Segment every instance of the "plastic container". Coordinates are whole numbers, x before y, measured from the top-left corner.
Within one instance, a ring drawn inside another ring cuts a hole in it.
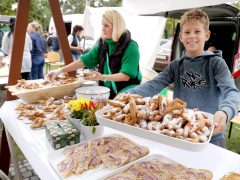
[[[85,87],[80,87],[75,90],[76,96],[77,98],[81,97],[89,99],[99,99],[101,100],[108,99],[110,95],[110,89],[106,87],[102,86],[83,86]]]

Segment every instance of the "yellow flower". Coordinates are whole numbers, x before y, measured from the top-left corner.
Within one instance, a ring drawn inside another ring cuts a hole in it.
[[[84,98],[80,97],[82,98],[78,98],[69,102],[68,103],[68,107],[70,110],[73,117],[78,119],[87,118],[91,120],[90,124],[95,124],[97,123],[95,115],[95,113],[97,110],[102,108],[103,106],[96,101],[91,101],[88,99]]]

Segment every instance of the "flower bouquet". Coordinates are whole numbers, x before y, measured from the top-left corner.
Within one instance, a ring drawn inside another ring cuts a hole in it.
[[[97,121],[95,114],[96,111],[100,109],[105,105],[100,103],[96,100],[90,100],[85,98],[79,97],[81,98],[78,98],[69,102],[68,105],[69,110],[70,108],[71,114],[71,118],[75,118],[81,120],[82,125],[87,126],[92,126],[92,134],[95,134],[96,130],[96,126],[100,125],[99,124]]]

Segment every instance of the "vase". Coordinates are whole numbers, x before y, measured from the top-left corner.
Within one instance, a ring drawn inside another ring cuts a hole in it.
[[[74,128],[75,126],[77,130],[78,129],[81,133],[81,124],[80,126],[81,122],[80,124],[81,120],[82,119],[78,119],[74,118],[70,115],[69,114],[68,119],[74,126]]]
[[[104,128],[104,127],[100,125],[92,126],[87,126],[82,124],[82,122],[79,123],[81,127],[81,133],[83,136],[84,140],[91,140],[101,136],[103,134]],[[95,129],[95,130],[92,129],[96,128]]]

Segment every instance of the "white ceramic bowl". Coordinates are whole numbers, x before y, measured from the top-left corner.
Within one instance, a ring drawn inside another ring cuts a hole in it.
[[[75,90],[76,96],[77,98],[82,97],[89,99],[102,99],[100,100],[108,99],[110,95],[110,89],[106,87],[102,86],[83,86],[85,87],[80,87],[76,89]]]

